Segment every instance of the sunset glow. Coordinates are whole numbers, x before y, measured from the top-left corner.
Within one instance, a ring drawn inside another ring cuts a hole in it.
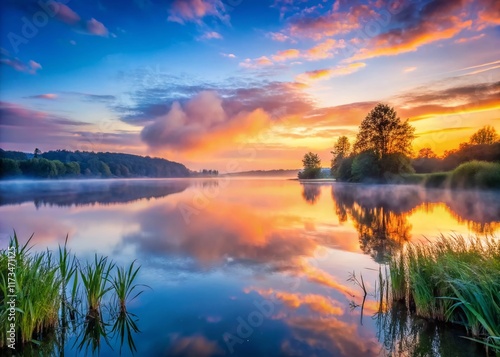
[[[43,151],[59,149],[120,152],[161,157],[182,163],[194,170],[209,167],[225,172],[258,169],[297,169],[304,151],[315,150],[328,167],[333,142],[342,134],[354,140],[359,123],[378,102],[388,103],[417,129],[414,151],[429,146],[439,155],[465,141],[481,126],[490,125],[500,132],[500,2],[493,0],[410,1],[406,0],[315,1],[281,0],[258,1],[238,0],[112,1],[59,1],[6,1],[2,4],[0,116],[0,141],[2,149],[32,152],[36,146]]]

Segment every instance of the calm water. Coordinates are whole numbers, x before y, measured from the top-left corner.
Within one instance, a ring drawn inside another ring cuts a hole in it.
[[[404,310],[390,309],[369,294],[361,310],[363,296],[359,287],[347,281],[351,273],[362,274],[371,293],[375,293],[379,269],[391,254],[407,242],[453,232],[468,235],[497,235],[500,228],[500,198],[499,194],[466,192],[457,193],[406,186],[372,186],[329,184],[301,185],[298,181],[221,178],[204,180],[125,180],[0,183],[0,246],[5,248],[14,228],[23,241],[33,233],[36,249],[57,248],[69,233],[70,248],[84,261],[96,252],[108,255],[120,264],[127,264],[136,258],[142,266],[139,281],[152,287],[130,304],[130,311],[137,315],[141,332],[133,335],[140,356],[379,356],[401,353],[405,355],[467,356],[484,354],[481,348],[459,337],[464,332],[408,318]],[[110,338],[110,346],[102,344],[101,355],[117,355],[120,349],[117,339]],[[79,334],[71,334],[64,348],[68,355],[79,354],[74,346]],[[131,354],[125,346],[121,354]]]

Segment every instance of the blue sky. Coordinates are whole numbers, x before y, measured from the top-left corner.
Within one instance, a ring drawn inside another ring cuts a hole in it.
[[[337,136],[346,135],[354,139],[358,125],[371,108],[380,101],[393,105],[403,119],[408,117],[417,130],[415,149],[430,145],[437,153],[456,146],[484,124],[500,129],[500,45],[500,2],[492,0],[375,0],[355,1],[261,0],[94,1],[8,0],[2,2],[0,142],[3,149],[30,151],[37,145],[43,151],[58,149],[126,152],[163,157],[182,162],[194,169],[210,166],[224,171],[228,160],[237,160],[244,169],[300,166],[300,158],[305,150],[317,151],[326,163],[329,158],[329,151]],[[251,159],[241,154],[253,151]]]

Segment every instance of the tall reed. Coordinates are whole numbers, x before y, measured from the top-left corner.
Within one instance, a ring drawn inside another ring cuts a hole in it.
[[[87,264],[84,268],[80,270],[80,274],[86,296],[89,317],[98,317],[100,314],[100,310],[101,302],[105,294],[112,289],[110,282],[110,276],[112,271],[115,266],[114,262],[108,262],[108,257],[99,257],[95,254],[93,263]]]
[[[90,346],[93,351],[100,346],[100,338],[107,340],[107,334],[111,332],[126,332],[129,341],[131,334],[139,331],[135,323],[128,314],[126,307],[127,302],[139,296],[142,292],[137,290],[140,285],[135,283],[140,268],[133,261],[128,268],[118,267],[106,257],[99,257],[96,253],[93,260],[82,267],[78,260],[68,249],[68,235],[63,246],[58,246],[57,255],[48,250],[35,253],[31,252],[31,236],[25,244],[21,245],[15,232],[9,243],[10,248],[0,250],[0,322],[0,355],[6,346],[7,324],[10,312],[9,295],[15,295],[15,326],[16,344],[21,345],[31,341],[37,345],[48,336],[56,334],[60,344],[65,344],[67,322],[72,321],[74,327],[78,316],[86,317],[83,326],[83,334],[84,340],[80,346]],[[104,322],[101,315],[101,305],[104,299],[119,302],[120,318],[115,317],[110,324]],[[86,311],[81,305],[80,292],[84,293]],[[12,273],[15,277],[15,291],[10,290],[12,282]],[[129,343],[129,347],[135,350],[135,346]],[[113,331],[106,331],[111,325]]]
[[[414,307],[416,314],[423,317],[440,321],[451,322],[463,325],[474,339],[479,340],[500,352],[500,240],[493,238],[467,238],[457,235],[447,237],[441,236],[436,241],[419,244],[409,245],[401,255],[394,256],[389,264],[393,296],[393,300],[399,300],[403,297],[409,307]],[[407,288],[407,293],[403,294]]]

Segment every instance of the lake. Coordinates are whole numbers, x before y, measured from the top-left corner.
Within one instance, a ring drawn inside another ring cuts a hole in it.
[[[1,247],[5,248],[14,229],[23,243],[33,233],[34,250],[55,249],[69,236],[69,246],[82,262],[93,257],[94,253],[107,255],[119,264],[128,264],[136,258],[141,267],[139,282],[150,286],[128,306],[135,315],[140,332],[132,334],[139,356],[371,356],[395,355],[464,356],[485,355],[483,348],[461,337],[465,331],[412,318],[400,307],[389,308],[380,296],[379,272],[385,276],[386,260],[407,243],[452,234],[491,236],[500,232],[500,194],[488,192],[428,190],[415,186],[371,186],[331,183],[307,184],[285,179],[252,179],[223,177],[214,179],[114,180],[0,182]],[[109,343],[101,342],[100,356],[113,356],[120,352],[120,336],[109,336]],[[75,330],[60,349],[71,355],[78,353],[79,333]],[[358,280],[363,277],[368,293],[364,302],[361,288],[348,279],[354,274]],[[121,351],[124,356],[132,354],[125,343]]]

